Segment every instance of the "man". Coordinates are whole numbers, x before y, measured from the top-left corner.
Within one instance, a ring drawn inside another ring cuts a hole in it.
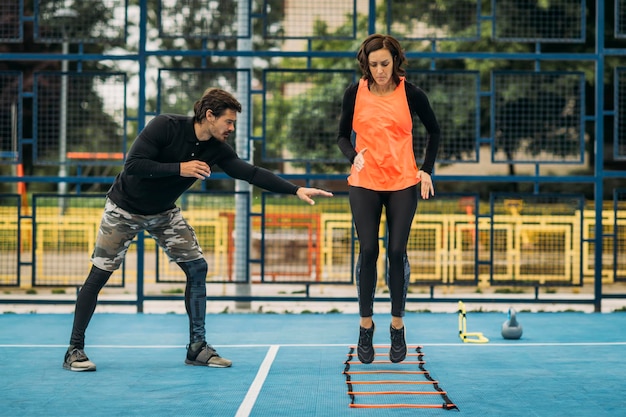
[[[70,345],[65,355],[63,368],[73,371],[96,371],[96,365],[90,361],[84,351],[85,332],[95,310],[98,294],[114,271],[119,268],[134,237],[144,229],[150,233],[172,261],[177,263],[186,274],[185,304],[190,326],[190,337],[185,363],[191,365],[215,367],[229,367],[233,362],[220,356],[206,341],[205,332],[207,264],[193,230],[183,217],[175,201],[199,179],[203,180],[211,175],[211,166],[217,165],[228,175],[275,193],[294,194],[307,203],[314,205],[313,196],[333,196],[328,192],[320,189],[300,187],[279,177],[266,169],[252,165],[240,159],[233,149],[226,141],[235,128],[237,113],[241,112],[241,105],[229,92],[210,87],[195,104],[193,117],[165,114],[155,117],[138,136],[128,154],[123,170],[116,178],[108,194],[91,261],[93,265],[77,298]]]

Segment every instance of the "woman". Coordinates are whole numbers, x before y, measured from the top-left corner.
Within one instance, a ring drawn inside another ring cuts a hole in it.
[[[360,246],[359,260],[356,267],[360,320],[359,339],[357,353],[361,363],[371,363],[375,356],[373,341],[375,326],[372,318],[377,276],[376,266],[379,253],[379,238],[378,234],[382,211],[385,206],[388,231],[388,283],[391,301],[391,323],[390,328],[391,344],[389,355],[390,361],[396,363],[405,360],[407,352],[403,319],[409,278],[406,248],[413,218],[417,207],[418,189],[424,200],[435,194],[431,177],[440,138],[439,125],[424,91],[406,81],[403,66],[406,59],[399,42],[389,35],[373,34],[366,38],[358,51],[357,58],[363,75],[359,82],[349,86],[344,93],[337,145],[352,164],[348,180],[350,205]],[[412,134],[412,115],[417,115],[429,134],[423,166],[419,170],[415,161],[419,159],[414,153],[416,139]],[[356,135],[356,146],[351,142],[352,130]]]

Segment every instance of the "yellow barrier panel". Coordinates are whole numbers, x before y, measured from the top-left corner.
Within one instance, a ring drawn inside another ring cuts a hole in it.
[[[225,280],[231,280],[228,262],[228,219],[225,217],[217,217],[211,220],[199,220],[193,223],[200,245],[204,252],[208,267],[207,278],[209,281],[214,279]],[[163,254],[159,259],[159,263],[158,267],[161,273],[170,279],[175,276],[180,280],[184,280],[185,278],[180,269],[175,263],[170,262],[169,258],[164,253],[162,248],[158,248]],[[153,278],[150,282],[156,282]],[[151,271],[153,274],[157,271]]]
[[[412,265],[411,282],[416,285],[421,282],[451,285],[460,282],[473,282],[476,278],[486,286],[505,285],[518,281],[541,285],[578,284],[592,282],[595,271],[594,245],[595,213],[591,209],[569,215],[494,214],[493,218],[477,218],[464,214],[424,214],[414,219],[407,250]],[[21,244],[19,250],[25,260],[32,255],[33,229],[37,229],[36,267],[37,283],[54,284],[61,282],[82,282],[84,271],[64,266],[83,265],[90,253],[102,214],[101,207],[68,207],[64,215],[59,213],[57,206],[38,207],[35,226],[28,218],[18,219],[14,208],[0,207],[0,228],[3,232],[0,254],[7,262],[17,263],[16,253],[18,222],[21,227]],[[319,251],[319,260],[315,267],[316,280],[345,281],[350,279],[352,268],[352,244],[358,249],[358,242],[352,242],[352,218],[350,213],[321,213],[315,249]],[[193,208],[186,211],[186,216],[197,229],[199,238],[211,260],[211,275],[217,279],[232,277],[232,223],[227,227],[222,224],[226,212]],[[606,241],[603,247],[602,281],[607,284],[614,283],[615,277],[626,275],[626,266],[621,255],[614,257],[615,246],[620,247],[626,239],[626,218],[612,210],[604,210],[602,220],[607,233],[613,233],[615,237]],[[381,238],[378,270],[382,277],[385,269],[385,242]],[[380,235],[384,235],[386,225],[384,215],[381,224]],[[0,271],[0,275],[7,275],[7,271]],[[168,274],[167,265],[163,273]],[[476,268],[476,262],[483,263]]]
[[[88,271],[86,262],[75,263],[76,254],[82,258],[86,258],[85,254],[95,245],[96,229],[93,224],[86,223],[82,224],[59,223],[57,224],[40,224],[37,229],[37,240],[38,244],[36,249],[37,263],[37,283],[58,285],[74,285],[82,282]]]
[[[465,307],[463,301],[458,301],[459,309],[459,336],[464,343],[486,343],[490,340],[484,336],[482,332],[467,332],[466,313]]]
[[[335,280],[344,280],[349,277],[352,266],[350,260],[351,248],[352,216],[347,213],[322,213],[320,216],[321,230],[322,236],[321,240],[322,272],[322,281]]]

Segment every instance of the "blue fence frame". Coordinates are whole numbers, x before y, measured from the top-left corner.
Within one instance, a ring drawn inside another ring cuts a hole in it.
[[[622,93],[619,81],[625,68],[618,68],[614,74],[616,89],[613,93],[616,98],[614,109],[605,109],[605,65],[607,59],[626,56],[626,48],[607,48],[605,34],[605,0],[597,0],[595,4],[595,51],[591,53],[559,53],[542,51],[543,44],[555,39],[513,38],[517,41],[534,43],[535,53],[459,52],[442,52],[437,50],[438,42],[456,39],[423,38],[432,44],[431,52],[407,52],[407,59],[425,59],[430,61],[431,70],[437,70],[437,60],[460,60],[464,59],[483,60],[497,59],[531,62],[535,68],[534,73],[542,73],[542,63],[558,61],[586,61],[594,66],[594,109],[582,109],[581,136],[586,122],[594,125],[594,138],[603,138],[606,120],[613,117],[615,121],[615,149],[619,148],[618,138],[620,134],[617,119],[620,114],[618,96]],[[313,58],[354,58],[354,51],[316,51],[311,48],[312,37],[295,37],[309,40],[306,51],[257,51],[241,49],[219,50],[158,50],[149,48],[147,30],[147,0],[139,0],[138,52],[97,54],[84,53],[83,42],[78,43],[77,51],[72,53],[0,53],[1,61],[68,61],[76,63],[78,73],[82,70],[82,62],[103,60],[128,61],[138,64],[137,116],[125,115],[126,121],[136,122],[139,131],[143,128],[147,119],[157,113],[147,110],[147,71],[150,58],[158,56],[184,57],[233,57],[242,58],[265,57],[284,57],[307,58],[309,66]],[[617,237],[603,231],[603,196],[607,179],[626,179],[626,171],[612,171],[605,169],[604,160],[605,152],[603,140],[595,140],[593,175],[556,176],[540,174],[540,163],[535,163],[535,175],[492,176],[488,175],[435,175],[436,182],[511,182],[532,184],[537,194],[543,184],[561,183],[565,184],[582,183],[594,187],[595,237],[589,240],[594,246],[594,263],[595,267],[594,294],[593,300],[567,299],[549,299],[538,296],[538,286],[533,303],[590,303],[600,312],[603,298],[626,298],[626,294],[607,294],[602,291],[603,240]],[[80,177],[32,176],[0,175],[1,182],[54,183],[65,182],[73,184],[111,183],[114,178],[106,176]],[[19,18],[15,35],[0,39],[4,43],[23,43],[24,24],[38,25],[37,15],[25,17],[23,0],[18,1]],[[493,32],[492,37],[497,40],[496,29],[498,0],[492,0],[492,14],[483,14],[478,1],[476,8],[476,30],[479,37],[482,23],[491,23]],[[135,305],[142,312],[144,302],[150,300],[176,299],[176,296],[148,296],[144,294],[142,278],[137,281],[137,300],[114,303]],[[391,33],[391,26],[388,20],[385,28],[380,28],[376,20],[376,0],[369,0],[368,33],[374,33],[383,29]],[[289,179],[304,180],[309,183],[319,180],[342,179],[343,175],[335,175],[305,173],[284,176]],[[614,0],[615,16],[615,38],[624,38],[624,30],[619,19],[625,13],[623,1]],[[20,81],[17,113],[20,120],[23,111],[22,104],[25,100],[36,99],[34,92],[24,91],[19,73]],[[4,162],[18,164],[22,162],[21,155],[3,151],[0,155]],[[37,137],[23,137],[21,124],[18,128],[19,146],[36,145]],[[623,190],[614,190],[615,231],[618,227],[618,202],[623,200]],[[490,98],[493,104],[494,87],[488,92],[482,91],[479,80],[476,87],[476,100]],[[583,42],[586,32],[586,24],[583,11],[580,23],[580,36],[566,40],[570,42]],[[408,301],[450,301],[434,297],[432,285],[430,297],[409,298]],[[508,299],[483,297],[480,301],[506,303],[520,300],[513,298]],[[302,300],[302,297],[261,297],[267,301],[279,300],[283,301]],[[476,146],[491,144],[493,152],[494,137],[478,138]],[[247,6],[249,22],[264,18],[263,13],[256,14]],[[18,282],[22,266],[34,268],[34,263],[18,259]],[[236,35],[237,39],[249,39],[251,35],[251,22],[245,31]],[[136,243],[137,250],[141,253],[144,249],[144,235],[140,235]],[[308,286],[306,299],[342,301],[333,297],[308,297]],[[250,301],[258,297],[234,296],[233,300]],[[248,105],[254,95],[262,95],[264,91],[251,89]],[[617,270],[619,252],[616,244],[614,266]],[[143,264],[137,264],[138,278],[142,277]],[[20,221],[32,220],[31,216],[19,214]],[[12,303],[30,303],[30,300],[11,300]],[[215,180],[227,179],[223,175],[215,174]],[[584,12],[586,2],[580,0],[580,7]],[[353,1],[353,9],[356,16],[357,0]],[[64,303],[58,300],[42,300],[51,303]],[[356,35],[356,19],[353,19],[353,28]],[[624,155],[616,154],[614,159],[622,159]],[[198,70],[215,71],[209,67]],[[199,36],[206,40],[212,36]],[[214,297],[221,300],[230,297]],[[252,140],[259,140],[251,135]]]

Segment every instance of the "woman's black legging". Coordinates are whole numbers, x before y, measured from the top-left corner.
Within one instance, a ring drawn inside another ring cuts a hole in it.
[[[357,285],[359,304],[359,312],[361,317],[369,317],[373,315],[373,307],[377,281],[377,271],[376,266],[379,253],[379,229],[383,207],[385,207],[386,219],[388,231],[387,253],[388,261],[388,284],[391,301],[391,315],[397,317],[403,317],[405,312],[406,295],[409,276],[405,271],[407,243],[418,200],[417,185],[398,191],[375,191],[359,187],[349,187],[349,198],[354,222],[360,246],[359,261],[357,265]]]

